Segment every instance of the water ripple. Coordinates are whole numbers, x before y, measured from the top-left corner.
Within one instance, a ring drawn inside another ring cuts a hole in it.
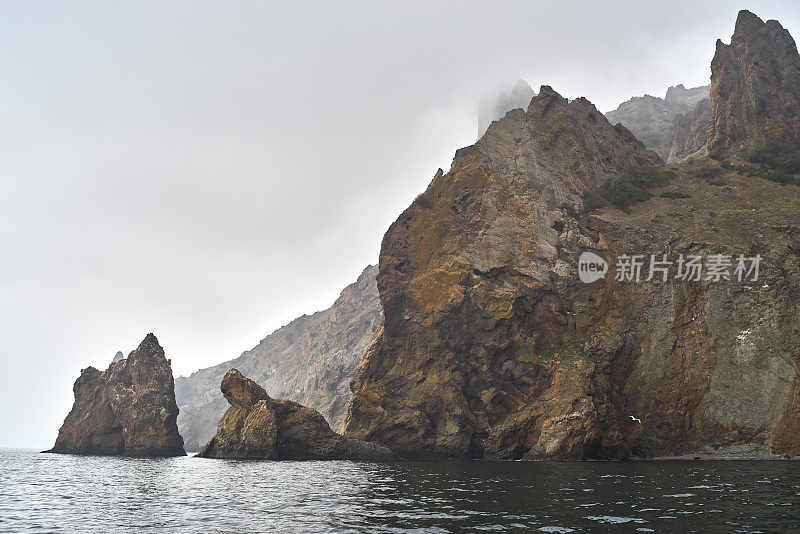
[[[210,534],[217,532],[379,532],[384,533],[488,531],[595,532],[781,532],[800,530],[798,507],[798,464],[793,462],[664,462],[576,463],[402,462],[382,464],[351,462],[251,462],[189,458],[139,459],[38,454],[34,451],[0,449],[0,532],[157,532]]]

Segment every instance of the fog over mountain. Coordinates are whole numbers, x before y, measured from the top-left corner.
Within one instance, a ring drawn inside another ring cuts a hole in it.
[[[0,446],[50,447],[72,402],[72,380],[89,364],[105,370],[116,351],[128,354],[148,331],[158,335],[177,377],[231,359],[295,318],[328,308],[368,264],[375,264],[385,230],[431,180],[437,168],[449,169],[455,149],[474,143],[480,97],[521,78],[537,92],[544,83],[570,99],[585,95],[605,113],[636,95],[663,95],[667,87],[708,85],[715,35],[730,35],[731,15],[743,7],[780,22],[794,35],[800,35],[800,6],[787,2],[674,2],[658,6],[629,2],[563,4],[555,2],[383,3],[361,2],[273,5],[257,2],[108,3],[104,2],[38,3],[5,2],[0,24],[0,243],[0,403]]]

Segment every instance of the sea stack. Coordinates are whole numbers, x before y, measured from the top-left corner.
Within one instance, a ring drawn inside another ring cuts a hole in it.
[[[216,436],[211,439],[199,456],[209,458],[252,459],[329,460],[347,459],[352,460],[383,460],[395,458],[388,448],[372,443],[343,437],[332,430],[323,416],[317,411],[289,400],[277,400],[270,398],[264,389],[253,381],[245,377],[235,368],[225,374],[220,388],[225,398],[231,405],[219,423]]]
[[[183,441],[177,429],[178,408],[175,400],[173,376],[170,363],[154,335],[150,333],[127,358],[115,359],[104,373],[91,366],[83,370],[73,386],[75,401],[60,430],[54,447],[46,452],[74,454],[118,455],[144,457],[185,456]]]

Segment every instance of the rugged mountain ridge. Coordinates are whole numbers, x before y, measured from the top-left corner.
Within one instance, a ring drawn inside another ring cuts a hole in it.
[[[513,110],[491,126],[477,144],[458,151],[449,173],[438,172],[429,186],[387,231],[382,244],[378,285],[386,320],[353,377],[353,397],[343,431],[344,435],[381,443],[409,457],[489,457],[503,454],[504,443],[493,447],[491,442],[512,428],[514,419],[530,397],[542,394],[541,370],[534,357],[538,347],[551,345],[570,321],[566,316],[555,321],[547,312],[556,303],[550,295],[562,277],[570,274],[570,264],[559,256],[558,241],[571,237],[578,238],[571,213],[580,211],[583,194],[631,167],[660,164],[660,159],[621,125],[613,126],[585,98],[568,101],[544,85],[525,111]]]
[[[658,153],[662,159],[667,160],[673,149],[673,127],[676,117],[691,114],[700,103],[709,97],[709,86],[703,86],[687,89],[681,84],[668,88],[664,99],[648,95],[634,97],[618,106],[618,108],[605,114],[607,119],[613,124],[620,122],[648,147]]]
[[[219,390],[220,382],[227,371],[235,367],[265,386],[277,397],[290,399],[318,410],[334,428],[340,428],[352,394],[349,388],[350,376],[364,353],[375,331],[383,320],[376,283],[377,267],[368,265],[353,284],[344,289],[335,303],[328,309],[309,316],[302,316],[268,336],[252,349],[242,354],[239,358],[197,371],[190,376],[176,379],[176,396],[179,407],[178,426],[189,450],[200,450],[215,434],[218,422],[229,407]]]
[[[799,320],[796,311],[800,290],[800,189],[777,184],[706,159],[673,166],[664,192],[623,211],[608,206],[586,214],[585,195],[609,183],[631,188],[630,168],[640,177],[660,161],[621,125],[614,127],[584,99],[568,102],[545,86],[525,111],[515,110],[493,124],[475,145],[458,151],[449,172],[438,171],[430,185],[386,232],[381,249],[378,284],[385,319],[352,380],[353,396],[343,430],[344,435],[383,443],[399,454],[412,458],[591,459],[692,455],[719,457],[800,456]],[[611,277],[626,257],[661,258],[670,257],[675,270],[686,266],[677,260],[697,256],[705,263],[720,255],[732,264],[724,277],[676,278],[674,269],[662,279]],[[609,263],[608,275],[589,285],[577,280],[577,258],[589,250]],[[747,115],[718,104],[718,91],[711,90],[710,123],[731,124],[725,131],[754,130],[738,123]],[[764,30],[742,11],[733,40],[748,50],[759,49]],[[773,125],[795,124],[794,108],[787,105],[776,119],[776,107],[754,115],[755,131],[773,131]],[[737,280],[732,265],[739,258],[765,258],[760,278]],[[782,94],[784,70],[773,68],[759,82],[765,94]],[[795,64],[796,50],[788,46],[763,53],[770,64]],[[702,107],[684,130],[698,140],[677,149],[690,150],[701,142]],[[730,135],[723,145],[739,151],[738,135]],[[746,143],[758,143],[766,138],[753,134]]]
[[[695,107],[691,112],[678,114],[673,119],[671,148],[666,162],[675,162],[700,153],[705,150],[708,139],[708,129],[710,117],[710,98],[705,98],[697,103]]]
[[[482,137],[491,123],[505,116],[508,111],[519,108],[525,109],[535,94],[534,90],[530,86],[525,80],[519,79],[514,84],[510,90],[504,90],[486,94],[480,99],[478,109],[478,133],[477,138]]]
[[[140,456],[184,456],[183,442],[176,425],[178,409],[175,399],[171,366],[153,333],[147,335],[140,345],[125,358],[115,359],[104,373],[91,366],[83,370],[73,386],[75,401],[60,430],[55,445],[49,452],[75,454],[90,454]]]
[[[266,391],[253,381],[244,377],[236,368],[226,372],[219,388],[230,406],[220,421],[216,434],[198,456],[210,458],[317,460],[387,460],[395,457],[386,447],[375,444],[346,438],[332,431],[324,417],[315,410],[288,400],[277,400],[270,398]]]
[[[768,143],[795,144],[800,141],[800,60],[795,43],[789,32],[774,20],[763,21],[753,13],[744,10],[739,13],[730,46],[717,39],[715,53],[711,66],[711,106],[708,142],[708,153],[735,155],[750,147],[762,146]]]

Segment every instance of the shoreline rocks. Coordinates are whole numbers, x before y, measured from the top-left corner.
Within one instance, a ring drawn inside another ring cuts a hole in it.
[[[90,366],[82,371],[73,388],[75,401],[60,430],[54,447],[46,452],[67,454],[114,455],[145,457],[186,456],[176,422],[178,410],[174,394],[174,385],[171,366],[155,336],[151,332],[127,358],[116,358],[104,373]]]
[[[219,422],[217,433],[198,456],[203,458],[301,460],[388,460],[396,458],[387,448],[377,444],[343,437],[332,430],[322,415],[317,411],[289,400],[276,400],[271,398],[261,386],[244,376],[236,369],[230,369],[223,378],[220,388],[230,407]]]
[[[356,281],[345,288],[331,307],[311,315],[303,315],[263,339],[256,347],[241,354],[239,358],[196,371],[187,377],[179,377],[175,379],[176,398],[179,407],[178,426],[188,451],[198,451],[215,435],[218,423],[229,405],[219,393],[219,385],[226,372],[235,367],[271,392],[273,396],[292,400],[315,409],[323,415],[335,431],[341,428],[352,393],[349,387],[352,372],[360,361],[383,318],[376,283],[377,267],[372,265],[365,268]]]
[[[379,442],[409,458],[603,460],[691,455],[706,451],[759,457],[800,456],[800,319],[796,313],[800,282],[799,187],[761,179],[709,158],[671,165],[660,187],[649,187],[638,204],[585,211],[584,195],[621,175],[632,183],[661,162],[622,125],[613,126],[585,99],[566,100],[545,85],[525,111],[513,110],[491,125],[477,144],[457,151],[450,172],[438,171],[429,186],[389,228],[381,245],[378,284],[385,319],[352,379],[353,396],[343,430],[345,436]],[[742,11],[730,47],[720,44],[712,67],[708,151],[735,154],[764,142],[795,139],[800,113],[794,93],[800,91],[800,60],[793,40],[779,24]],[[644,276],[653,258],[721,258],[732,263],[726,279],[677,280],[675,268],[664,280],[614,277],[623,257],[642,257]],[[678,153],[695,151],[702,142],[706,102],[677,124],[684,141],[674,146]],[[609,264],[608,276],[589,285],[577,279],[578,257],[589,250]],[[731,278],[737,259],[757,257],[765,260],[759,279],[749,283]]]

